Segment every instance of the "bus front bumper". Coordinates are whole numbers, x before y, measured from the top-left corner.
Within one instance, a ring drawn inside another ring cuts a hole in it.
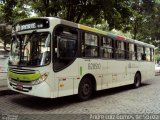
[[[41,97],[46,98],[51,98],[52,95],[51,94],[50,87],[49,86],[45,81],[39,84],[35,85],[26,85],[19,83],[13,82],[8,80],[8,86],[11,90],[25,94],[33,96]]]

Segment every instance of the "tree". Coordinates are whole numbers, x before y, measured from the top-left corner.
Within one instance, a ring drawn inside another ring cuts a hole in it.
[[[9,25],[1,24],[0,27],[0,38],[3,42],[5,39],[6,43],[10,43],[10,35],[9,35],[11,32],[11,26]]]
[[[4,21],[7,23],[12,23],[13,13],[13,8],[14,8],[16,4],[16,0],[3,0],[4,4],[1,6],[1,10],[3,13]]]
[[[2,8],[3,4],[0,4],[0,23],[3,23],[4,21],[3,12]]]
[[[3,0],[3,4],[0,4],[0,22],[4,24],[2,26],[1,24],[0,35],[0,39],[2,39],[2,40],[7,42],[7,44],[10,40],[10,38],[5,36],[11,33],[11,25],[17,21],[18,19],[22,19],[28,17],[28,12],[25,8],[23,3],[21,1],[15,0]]]
[[[33,1],[27,0],[3,0],[5,4],[0,5],[0,23],[8,23],[12,24],[19,19],[23,19],[24,18],[29,17],[30,11],[34,11],[37,15],[41,17],[45,16],[50,17],[52,16],[57,17],[78,23],[84,24],[104,30],[110,31],[116,29],[114,30],[119,30],[125,33],[130,32],[133,38],[160,46],[160,27],[159,23],[160,19],[160,4],[159,0],[136,0],[132,1],[122,0],[31,0]],[[28,9],[29,6],[32,9]]]
[[[125,25],[129,23],[129,19],[131,15],[132,17],[132,11],[130,7],[129,6],[129,2],[127,2],[124,0],[79,0],[35,0],[31,1],[30,0],[29,4],[38,15],[43,16],[53,16],[57,17],[78,23],[83,23],[89,20],[91,20],[90,24],[94,25],[98,23],[102,23],[104,19],[108,22],[110,30],[114,28],[121,29],[121,28],[127,26]]]
[[[156,27],[157,26],[159,22],[158,23],[158,18],[160,14],[159,13],[160,11],[158,10],[159,8],[159,3],[156,3],[156,0],[136,0],[133,2],[132,0],[131,4],[132,8],[136,11],[134,11],[134,16],[131,20],[130,22],[130,26],[132,26],[130,30],[129,30],[133,35],[133,39],[138,39],[142,41],[144,41],[150,43],[154,43],[154,42],[151,36],[152,36],[151,33],[155,33],[156,31],[153,29],[158,28],[155,30],[159,30],[160,28]]]
[[[160,49],[160,17],[160,0],[143,0],[139,7],[141,9],[141,12],[138,12],[139,10],[137,10],[137,13],[139,14],[140,18],[139,20],[135,19],[131,22],[131,26],[133,26],[133,29],[130,30],[131,33],[133,33],[133,38],[138,39],[138,40],[152,44],[156,46],[156,52],[155,50],[156,58],[157,59],[159,59]],[[134,16],[137,18],[139,17]],[[135,21],[136,20],[138,21]]]

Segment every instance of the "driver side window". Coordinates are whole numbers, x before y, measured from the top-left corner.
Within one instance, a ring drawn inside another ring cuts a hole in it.
[[[64,26],[60,26],[56,28],[54,38],[54,44],[53,42],[54,46],[54,70],[60,70],[64,68],[70,64],[74,60],[76,56],[77,50],[78,33],[76,29],[74,28]]]

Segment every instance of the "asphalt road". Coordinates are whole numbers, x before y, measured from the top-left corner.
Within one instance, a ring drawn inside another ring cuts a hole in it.
[[[99,116],[99,114],[106,115],[116,115],[121,114],[128,115],[132,115],[141,114],[139,115],[148,114],[153,115],[160,114],[160,76],[156,76],[152,79],[144,82],[143,83],[141,87],[137,89],[133,89],[131,85],[115,88],[110,89],[97,92],[95,94],[90,100],[83,102],[79,102],[76,97],[77,96],[71,96],[53,99],[47,99],[30,96],[18,93],[8,90],[1,90],[0,93],[0,119],[5,120],[7,119],[12,120],[20,120],[23,118],[28,120],[29,119],[34,118],[34,120],[39,119],[64,119],[62,120],[79,119],[83,120],[86,119],[96,119],[94,115],[98,115],[98,118],[102,117],[104,120],[104,116]],[[159,119],[160,117],[160,116],[155,116],[154,115],[155,119]],[[29,117],[31,118],[26,118]],[[11,118],[13,119],[8,119]]]

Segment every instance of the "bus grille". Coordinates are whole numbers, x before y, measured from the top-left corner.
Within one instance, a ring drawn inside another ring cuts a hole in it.
[[[35,70],[25,69],[13,68],[9,68],[9,72],[10,71],[17,74],[34,74],[35,72]]]
[[[33,89],[32,88],[31,86],[24,86],[18,87],[19,85],[15,83],[11,83],[10,81],[10,86],[12,86],[12,88],[17,90],[20,91],[24,92],[28,92]]]

